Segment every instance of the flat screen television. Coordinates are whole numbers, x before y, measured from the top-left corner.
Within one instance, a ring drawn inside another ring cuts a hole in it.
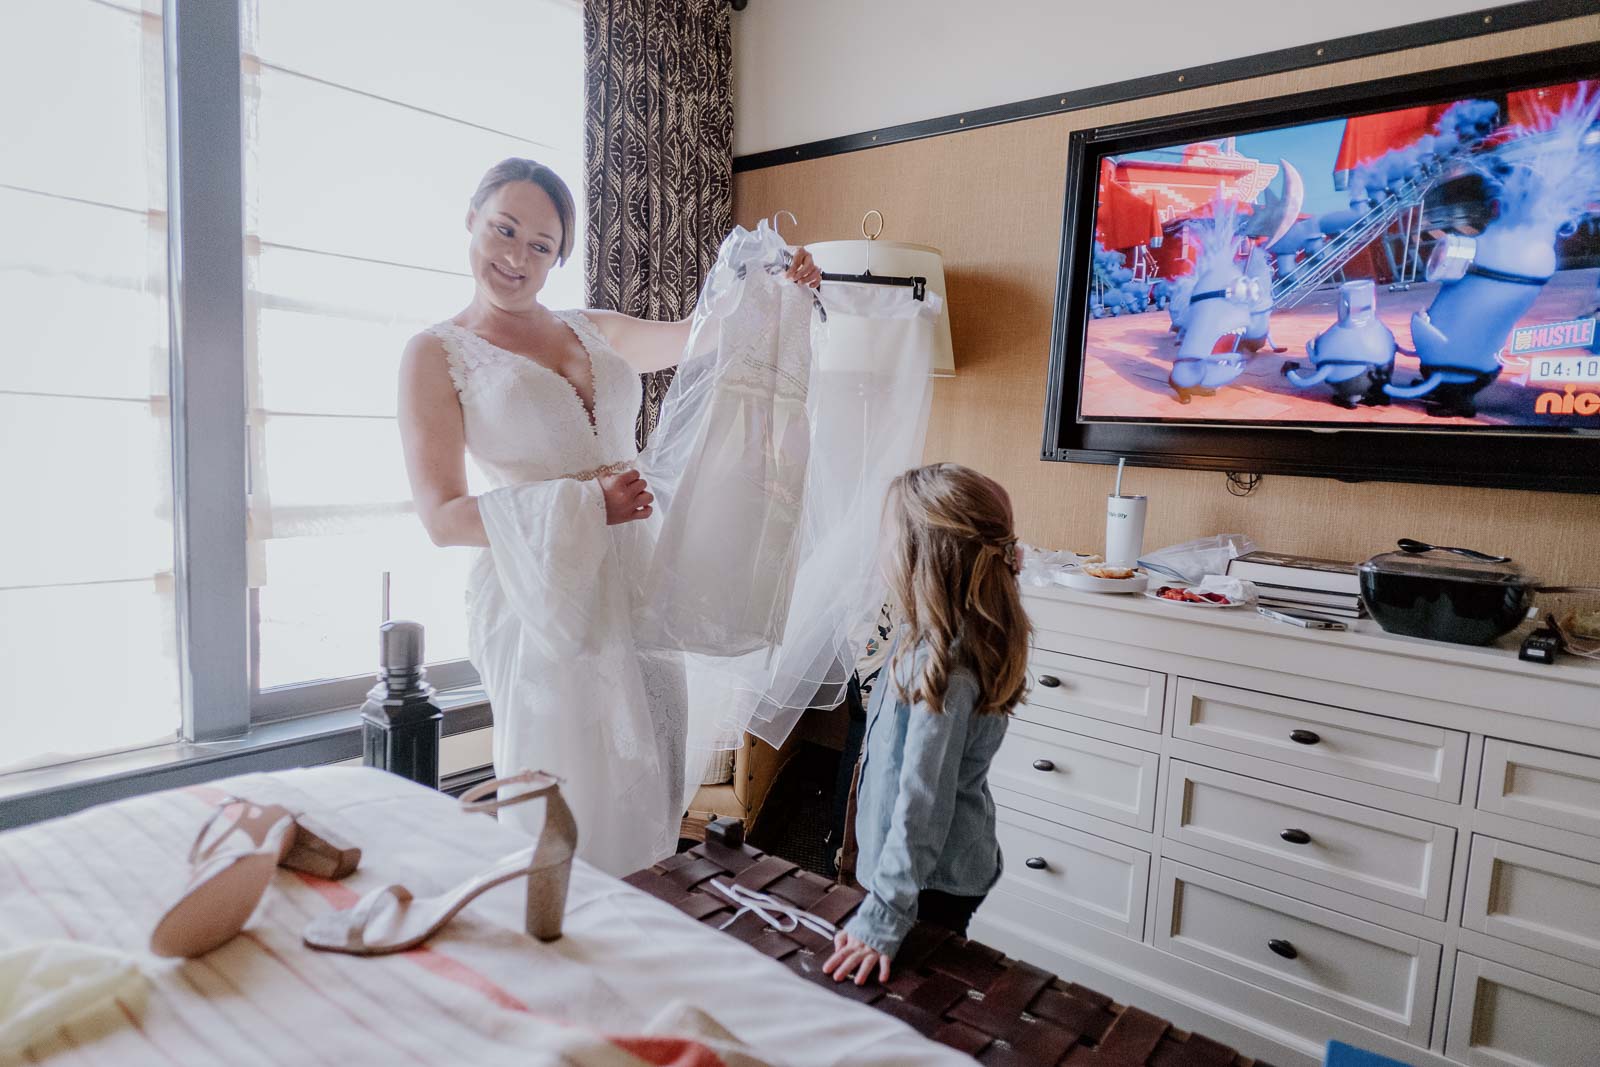
[[[1072,133],[1044,446],[1045,458],[1220,470],[1600,492],[1600,50],[1590,45]]]

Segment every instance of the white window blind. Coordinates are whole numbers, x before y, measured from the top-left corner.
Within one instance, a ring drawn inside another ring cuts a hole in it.
[[[0,671],[10,709],[0,771],[172,740],[181,722],[173,590],[172,487],[169,435],[163,54],[160,0],[4,0],[0,47],[0,318],[7,330],[0,356],[0,497],[6,508],[0,527]]]
[[[485,169],[508,155],[534,158],[557,169],[581,197],[583,91],[581,10],[575,0],[461,0],[448,4],[374,6],[369,0],[243,0],[247,350],[251,433],[251,575],[255,593],[259,690],[368,674],[374,669],[383,575],[391,575],[391,613],[426,625],[429,661],[460,659],[466,653],[464,589],[471,552],[431,546],[412,512],[394,416],[398,358],[410,335],[461,310],[472,297],[464,219],[471,194]],[[579,306],[583,295],[581,246],[544,292],[551,307]]]

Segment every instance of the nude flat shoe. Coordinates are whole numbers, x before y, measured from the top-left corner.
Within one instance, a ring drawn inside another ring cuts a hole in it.
[[[187,858],[194,870],[183,894],[157,921],[150,940],[151,951],[160,956],[194,958],[220,947],[239,933],[254,912],[279,865],[332,879],[346,876],[359,865],[360,851],[314,821],[276,804],[260,805],[231,796],[200,826]]]
[[[369,892],[349,909],[324,915],[312,921],[303,932],[304,943],[314,949],[364,956],[382,955],[412,949],[436,934],[469,903],[491,887],[526,877],[525,931],[546,943],[560,938],[578,833],[576,822],[559,789],[559,779],[544,772],[526,771],[482,784],[461,797],[463,812],[488,812],[542,797],[545,802],[545,820],[538,840],[532,850],[521,850],[443,895],[418,899],[402,885],[389,885]],[[506,797],[497,796],[499,789],[522,785],[531,787]]]

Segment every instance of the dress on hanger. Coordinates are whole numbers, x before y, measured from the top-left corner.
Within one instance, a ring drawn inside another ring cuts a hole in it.
[[[746,730],[779,747],[807,708],[835,708],[845,697],[853,665],[885,593],[877,564],[882,503],[891,479],[921,461],[929,405],[933,331],[943,302],[935,292],[918,299],[908,287],[825,282],[818,293],[799,290],[782,278],[789,251],[765,221],[753,231],[736,229],[724,244],[702,293],[686,353],[639,468],[656,493],[664,523],[641,594],[641,641],[689,653],[691,778],[704,750],[737,746]]]

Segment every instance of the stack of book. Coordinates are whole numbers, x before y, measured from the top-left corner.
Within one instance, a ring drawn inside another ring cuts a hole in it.
[[[1260,605],[1273,608],[1306,611],[1337,617],[1355,619],[1364,617],[1365,611],[1359,596],[1359,575],[1352,563],[1257,551],[1232,559],[1227,568],[1227,575],[1250,581],[1256,584]]]

